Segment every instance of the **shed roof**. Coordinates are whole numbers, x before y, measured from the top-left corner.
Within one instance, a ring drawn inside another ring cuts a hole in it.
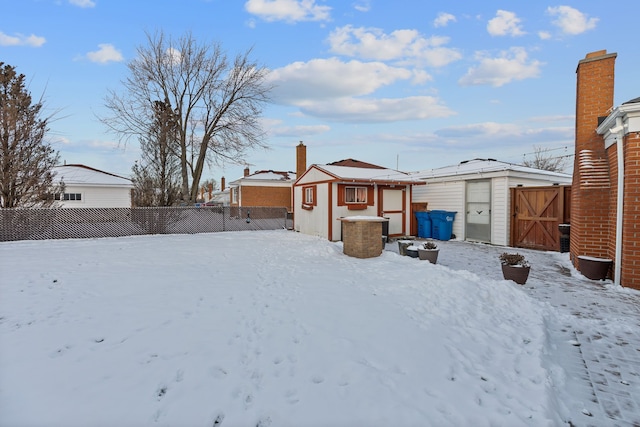
[[[527,174],[547,177],[550,179],[555,179],[565,182],[571,182],[572,175],[557,172],[553,172],[495,160],[496,159],[472,159],[474,160],[464,161],[456,165],[447,166],[433,169],[420,171],[411,173],[412,176],[424,179],[440,177],[445,177],[471,175],[476,175],[481,173],[516,172]]]
[[[57,166],[53,168],[55,179],[63,180],[65,184],[82,185],[116,186],[129,187],[133,187],[132,180],[107,172],[103,171],[80,164],[71,164],[67,165]]]
[[[374,168],[370,168],[357,166],[338,166],[334,164],[328,164],[324,165],[311,165],[339,179],[345,180],[368,181],[374,182],[379,181],[387,181],[408,183],[417,182],[417,179],[405,173],[390,169],[382,168],[378,167]]]

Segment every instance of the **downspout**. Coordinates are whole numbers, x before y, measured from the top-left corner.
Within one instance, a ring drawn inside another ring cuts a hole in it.
[[[614,285],[621,286],[622,243],[623,213],[624,191],[624,127],[621,117],[616,117],[616,127],[610,130],[612,133],[616,133],[617,157],[617,171],[617,204],[616,227],[615,259],[614,276]]]

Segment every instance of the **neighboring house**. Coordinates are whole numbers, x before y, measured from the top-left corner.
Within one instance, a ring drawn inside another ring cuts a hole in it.
[[[640,229],[638,225],[638,213],[640,209],[640,186],[638,180],[640,173],[640,98],[635,98],[614,108],[614,69],[617,53],[607,54],[606,49],[587,54],[585,58],[579,61],[577,69],[576,118],[574,175],[572,194],[572,203],[570,245],[571,259],[575,267],[580,269],[579,257],[590,257],[613,262],[613,269],[608,274],[618,285],[640,289]]]
[[[404,173],[352,159],[348,159],[324,165],[313,164],[300,175],[293,188],[294,229],[302,233],[319,236],[334,241],[341,240],[341,218],[355,216],[381,216],[389,219],[386,231],[388,236],[403,236],[409,233],[411,217],[411,200],[412,184],[420,184],[415,179]],[[301,160],[298,156],[297,167],[301,167]]]
[[[296,177],[295,172],[290,172],[267,170],[263,170],[250,174],[249,168],[245,168],[243,177],[229,183],[230,200],[230,206],[235,207],[286,207],[288,212],[291,212],[291,189]]]
[[[69,165],[57,166],[53,168],[55,182],[64,182],[64,194],[56,194],[56,199],[61,207],[68,208],[131,208],[131,192],[133,188],[132,180],[80,164],[71,164]]]
[[[536,169],[489,159],[475,159],[450,166],[411,173],[412,177],[422,180],[426,185],[414,188],[412,198],[414,204],[427,204],[428,210],[440,210],[456,212],[452,230],[458,239],[477,241],[500,245],[510,245],[511,203],[511,188],[539,186],[570,185],[572,180],[571,175]]]

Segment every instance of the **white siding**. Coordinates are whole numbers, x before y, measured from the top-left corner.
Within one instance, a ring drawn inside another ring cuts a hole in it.
[[[510,200],[508,185],[508,179],[504,177],[492,179],[492,184],[491,189],[492,193],[491,212],[492,221],[491,228],[491,244],[507,246],[509,242],[510,218]]]
[[[60,206],[66,208],[131,208],[130,188],[122,187],[112,187],[83,185],[66,185],[64,193],[79,193],[83,196],[81,201],[60,201]]]
[[[465,181],[448,181],[450,182],[428,183],[427,185],[413,186],[412,199],[412,203],[428,203],[427,210],[443,210],[457,212],[453,223],[453,227],[452,231],[458,239],[462,239],[465,234],[464,224],[465,202]]]
[[[329,238],[328,233],[328,207],[327,203],[328,193],[328,183],[323,183],[316,186],[317,205],[311,210],[306,210],[301,208],[302,200],[302,187],[298,186],[294,187],[294,220],[295,224],[294,229],[300,233],[318,236],[325,238]]]

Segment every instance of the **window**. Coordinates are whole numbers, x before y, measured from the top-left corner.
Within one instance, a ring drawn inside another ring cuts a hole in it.
[[[231,192],[232,196],[232,198],[231,202],[235,204],[236,203],[238,203],[238,187],[234,187]]]
[[[345,187],[345,203],[367,203],[367,187]]]
[[[314,203],[314,187],[305,187],[304,190],[304,203],[306,204],[313,205]]]
[[[55,194],[54,199],[60,201],[58,200],[71,201],[81,201],[82,197],[81,193],[64,193],[61,198],[61,194]]]

